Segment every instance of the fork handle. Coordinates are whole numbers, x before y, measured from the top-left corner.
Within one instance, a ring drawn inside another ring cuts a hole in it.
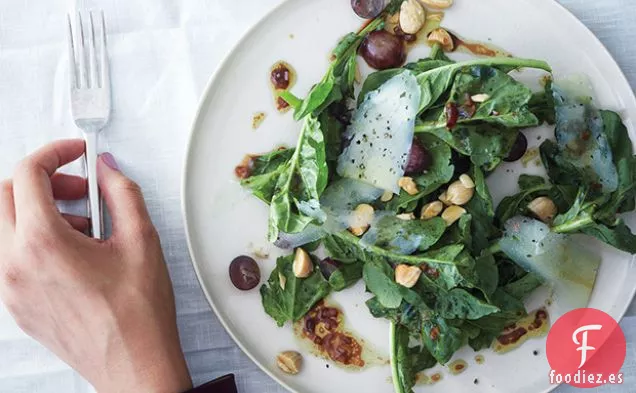
[[[103,220],[97,176],[97,151],[98,133],[94,131],[84,132],[86,148],[85,154],[86,158],[86,169],[88,184],[88,213],[91,225],[91,236],[96,239],[103,239]]]

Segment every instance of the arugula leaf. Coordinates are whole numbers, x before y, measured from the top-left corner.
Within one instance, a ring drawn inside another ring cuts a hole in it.
[[[321,81],[312,88],[300,106],[296,108],[294,115],[294,120],[299,120],[310,114],[323,110],[331,104],[340,100],[353,93],[353,82],[351,75],[355,75],[355,67],[358,47],[368,32],[375,30],[381,26],[384,22],[381,18],[377,18],[367,25],[363,30],[358,33],[350,33],[341,40],[332,53],[334,59],[330,65],[328,71]]]
[[[270,207],[270,214],[268,238],[272,242],[276,240],[280,231],[288,233],[299,233],[310,223],[317,218],[299,212],[307,211],[307,206],[319,209],[319,197],[327,185],[328,173],[325,151],[324,138],[317,120],[312,116],[307,116],[300,133],[296,148],[292,156],[286,163],[277,179],[275,191],[272,196]]]
[[[419,111],[421,113],[429,108],[446,92],[450,89],[458,72],[469,67],[482,65],[494,67],[499,66],[506,66],[536,68],[551,71],[550,66],[543,61],[511,58],[488,58],[468,61],[459,63],[455,63],[440,67],[418,74],[417,78],[422,90],[422,96]]]
[[[278,326],[282,326],[288,321],[294,322],[300,319],[319,301],[328,295],[330,291],[329,285],[320,272],[317,266],[309,277],[302,279],[295,276],[292,268],[294,255],[277,258],[276,267],[272,272],[267,283],[260,287],[260,291],[265,312],[269,315],[277,322]],[[286,278],[285,289],[281,288],[279,274]],[[311,257],[315,264],[315,258]]]
[[[294,153],[294,149],[278,149],[274,151],[257,157],[252,160],[252,165],[251,172],[249,177],[241,181],[241,185],[251,190],[254,196],[269,204],[275,191],[275,186],[279,177],[288,161]]]

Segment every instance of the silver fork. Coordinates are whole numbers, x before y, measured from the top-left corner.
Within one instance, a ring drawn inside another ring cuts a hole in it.
[[[99,39],[96,39],[96,32],[93,12],[88,13],[88,26],[82,20],[82,13],[78,11],[75,17],[75,29],[73,29],[70,15],[67,16],[68,22],[68,36],[69,74],[71,98],[71,111],[75,123],[83,132],[86,145],[85,155],[88,184],[88,204],[92,238],[103,239],[103,217],[96,173],[98,134],[108,122],[111,110],[111,95],[109,66],[106,42],[105,22],[103,12],[98,12],[99,22]]]

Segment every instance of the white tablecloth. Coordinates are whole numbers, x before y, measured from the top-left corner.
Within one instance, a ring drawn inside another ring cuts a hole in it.
[[[282,388],[257,368],[234,344],[211,311],[199,287],[189,259],[180,211],[180,175],[189,129],[199,97],[210,75],[243,33],[281,0],[20,0],[0,0],[0,178],[9,176],[16,161],[37,147],[54,139],[79,136],[69,117],[65,48],[65,14],[74,7],[94,9],[103,7],[107,18],[114,90],[114,110],[111,124],[103,133],[103,149],[113,152],[123,170],[143,186],[153,219],[161,235],[175,290],[181,339],[194,382],[198,384],[226,373],[236,372],[240,393],[284,392]],[[84,381],[46,350],[23,334],[13,323],[7,312],[0,305],[0,393],[88,392],[90,388]],[[560,0],[571,10],[606,44],[628,76],[632,87],[636,86],[636,33],[633,24],[636,14],[636,3],[632,0],[606,0],[602,1]],[[622,323],[629,343],[624,371],[627,380],[624,385],[598,389],[604,392],[636,392],[636,311],[633,307]],[[560,393],[572,391],[562,387]]]

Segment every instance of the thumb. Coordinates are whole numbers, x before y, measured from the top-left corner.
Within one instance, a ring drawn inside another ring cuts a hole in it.
[[[112,154],[108,153],[104,153],[99,156],[97,167],[97,173],[99,186],[111,216],[113,229],[113,236],[135,237],[142,236],[150,232],[154,232],[154,228],[147,210],[141,189],[137,184],[121,172]]]

